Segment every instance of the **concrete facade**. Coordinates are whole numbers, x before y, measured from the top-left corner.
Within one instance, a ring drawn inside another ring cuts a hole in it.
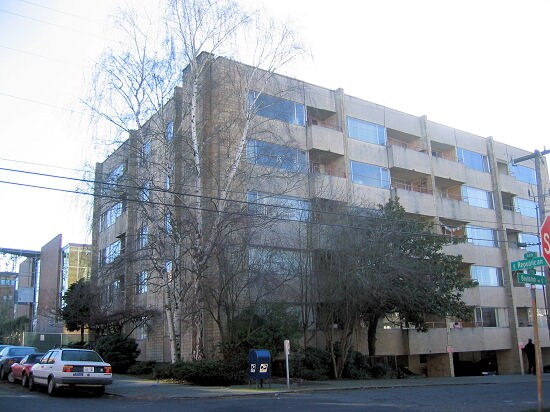
[[[448,318],[434,322],[426,333],[380,325],[377,347],[379,355],[405,357],[412,369],[433,376],[453,376],[456,361],[475,362],[485,358],[497,358],[500,373],[522,373],[523,363],[521,348],[533,334],[530,292],[510,270],[510,262],[522,259],[527,249],[536,251],[538,232],[535,171],[533,159],[514,166],[513,160],[530,153],[524,150],[431,121],[425,116],[418,117],[345,94],[343,90],[331,90],[275,74],[265,85],[262,93],[294,104],[296,113],[303,111],[304,120],[277,118],[277,114],[258,113],[246,138],[294,149],[307,160],[308,169],[291,189],[273,165],[265,166],[267,179],[257,179],[235,196],[243,200],[250,191],[280,193],[309,201],[317,199],[354,203],[363,202],[374,205],[398,197],[408,214],[433,221],[445,235],[468,236],[468,242],[447,247],[447,253],[463,255],[465,269],[480,285],[465,292],[464,300],[475,311],[472,323]],[[111,268],[100,283],[106,294],[116,291],[118,300],[127,305],[139,304],[160,308],[163,303],[162,291],[149,287],[137,294],[135,280],[141,269],[135,258],[143,224],[138,206],[129,200],[139,198],[139,187],[134,182],[143,175],[144,167],[139,157],[143,150],[137,132],[96,168],[96,181],[107,181],[115,174],[117,184],[128,186],[120,192],[121,206],[101,196],[106,185],[96,185],[93,238],[94,256],[92,264],[94,275]],[[241,90],[240,97],[224,98],[236,72],[246,72],[247,67],[218,57],[204,77],[198,112],[207,130],[219,130],[219,119],[232,110],[238,113],[253,87]],[[168,349],[166,325],[164,320],[137,337],[145,359],[166,360]],[[161,130],[172,121],[174,130],[186,129],[178,108],[182,106],[182,92],[176,90],[173,97],[155,117],[164,126],[150,129]],[[222,152],[235,141],[218,137],[208,145],[210,163],[203,165],[213,177],[222,173]],[[536,290],[543,359],[550,361],[550,344],[543,288]],[[175,168],[171,183],[183,191],[186,174],[183,165],[187,153],[175,140],[169,155]],[[303,238],[295,229],[292,238],[279,239],[277,246],[299,248]],[[545,194],[550,186],[544,157],[540,184]],[[355,338],[356,348],[366,352],[366,338],[361,329]],[[212,347],[218,338],[215,327],[210,325],[204,333]],[[105,252],[115,250],[117,258],[105,261]],[[151,151],[157,155],[162,150],[153,143]],[[273,246],[274,242],[260,235],[261,239]],[[239,167],[247,168],[246,158]]]

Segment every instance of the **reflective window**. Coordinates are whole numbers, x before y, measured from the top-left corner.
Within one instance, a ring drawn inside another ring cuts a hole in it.
[[[302,126],[305,126],[305,105],[288,100],[253,91],[249,91],[249,103],[251,108],[259,115],[264,117]]]
[[[254,273],[267,275],[288,276],[295,276],[304,270],[306,263],[305,254],[296,250],[290,250],[270,248],[251,248],[249,251],[249,270]]]
[[[520,243],[526,244],[525,245],[520,247],[531,252],[539,253],[539,239],[537,235],[525,233],[519,233],[518,239]]]
[[[466,186],[461,187],[463,201],[473,206],[478,207],[490,209],[494,208],[493,202],[493,198],[492,193],[484,190]]]
[[[479,286],[503,286],[502,273],[501,268],[494,267],[473,265],[470,269],[471,276],[472,280],[478,281]]]
[[[148,202],[150,199],[150,182],[145,182],[139,192],[139,200],[143,202]]]
[[[479,246],[498,247],[498,239],[496,231],[494,229],[472,226],[466,226],[466,231],[467,241],[472,244]]]
[[[308,160],[306,151],[284,146],[251,139],[247,143],[247,159],[249,163],[286,170],[288,171],[305,173],[308,169]]]
[[[383,126],[358,119],[350,117],[347,117],[347,122],[348,136],[351,138],[368,142],[380,145],[386,145],[386,128]]]
[[[310,207],[309,201],[303,199],[292,197],[274,195],[257,192],[248,192],[247,197],[249,204],[249,211],[252,213],[262,215],[269,218],[285,220],[300,221],[306,221],[309,219]]]
[[[372,186],[386,189],[390,189],[390,174],[388,169],[382,167],[354,161],[350,161],[351,177],[352,181],[355,183],[368,186]]]
[[[517,212],[524,216],[535,218],[537,217],[537,212],[538,208],[536,202],[523,198],[515,197],[514,200],[515,208]]]
[[[147,284],[148,272],[146,271],[141,271],[137,276],[136,289],[136,293],[139,294],[143,294],[147,292]]]
[[[509,326],[508,321],[506,310],[504,308],[484,307],[476,307],[475,310],[475,322],[476,326],[485,327],[505,327]]]
[[[536,173],[534,169],[521,165],[510,164],[510,173],[515,176],[516,180],[530,184],[535,185],[537,184]]]
[[[171,141],[173,138],[174,127],[174,123],[175,122],[171,121],[166,125],[165,137],[167,141]]]
[[[148,243],[148,226],[145,225],[140,228],[138,235],[138,240],[137,245],[138,249],[146,247]]]
[[[457,159],[459,163],[463,163],[466,167],[477,170],[485,172],[490,172],[489,164],[487,156],[479,153],[474,152],[461,148],[457,148]]]
[[[121,251],[121,241],[117,240],[104,249],[104,264],[108,264],[112,262],[120,255]]]
[[[108,228],[113,225],[118,217],[122,214],[123,206],[122,202],[118,202],[101,215],[99,223],[99,230],[102,231]]]

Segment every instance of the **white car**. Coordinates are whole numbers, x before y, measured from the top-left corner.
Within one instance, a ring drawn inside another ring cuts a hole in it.
[[[105,362],[96,352],[92,350],[69,348],[51,349],[43,356],[39,362],[33,365],[29,378],[29,389],[32,391],[36,389],[37,385],[46,386],[49,395],[53,397],[60,388],[70,387],[81,387],[93,389],[94,393],[100,396],[104,394],[105,390],[105,386],[112,383],[112,370],[111,365]]]

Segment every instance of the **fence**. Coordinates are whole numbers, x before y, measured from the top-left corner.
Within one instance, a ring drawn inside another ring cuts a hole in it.
[[[23,333],[23,345],[36,347],[40,352],[44,352],[54,347],[66,346],[72,343],[80,341],[80,334],[56,333],[25,332]],[[84,334],[84,341],[89,341],[88,334]]]

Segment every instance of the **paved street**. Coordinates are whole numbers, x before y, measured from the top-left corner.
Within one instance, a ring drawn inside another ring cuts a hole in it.
[[[178,410],[195,411],[397,411],[524,411],[537,408],[536,382],[534,376],[511,375],[503,376],[364,381],[322,382],[310,386],[292,387],[288,391],[284,385],[277,385],[261,390],[246,386],[208,388],[195,386],[171,384],[120,376],[115,377],[115,384],[108,388],[108,394],[99,399],[85,392],[68,392],[52,399],[44,391],[30,392],[19,385],[10,384],[4,381],[0,382],[0,411],[47,411],[52,410],[113,411],[127,411],[131,410],[165,412]],[[543,388],[550,406],[550,376],[544,376]]]

